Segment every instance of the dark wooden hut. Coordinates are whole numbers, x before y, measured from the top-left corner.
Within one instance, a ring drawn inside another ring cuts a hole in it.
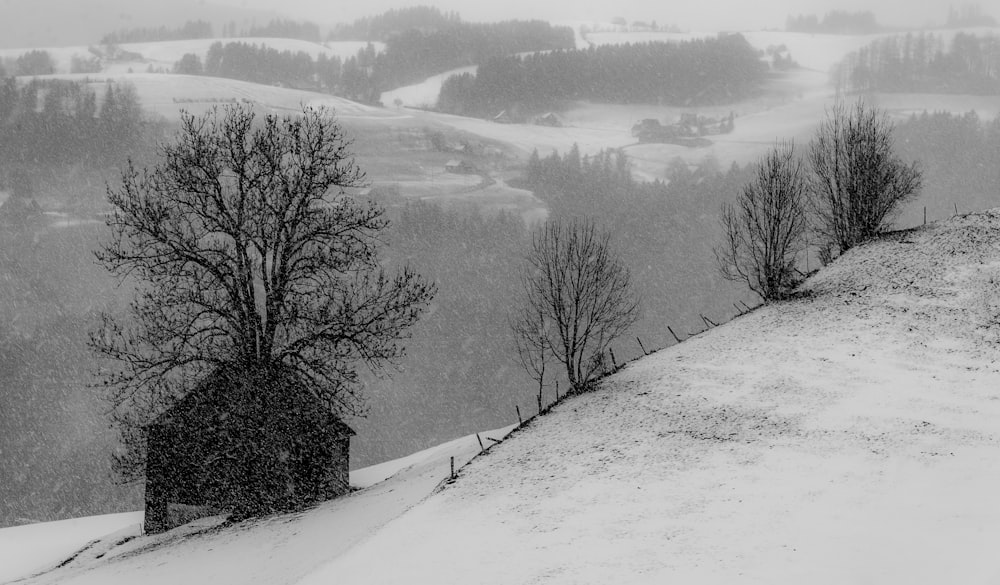
[[[145,528],[148,533],[160,532],[202,516],[226,511],[239,517],[297,508],[344,494],[349,490],[349,441],[354,432],[289,372],[280,370],[248,371],[234,367],[218,369],[147,427],[147,452],[145,498]]]

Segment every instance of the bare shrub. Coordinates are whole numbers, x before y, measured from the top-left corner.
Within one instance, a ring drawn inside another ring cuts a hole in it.
[[[546,361],[553,359],[564,366],[572,391],[582,391],[601,372],[602,354],[607,352],[613,340],[624,333],[638,319],[640,300],[634,291],[629,269],[611,247],[610,234],[597,228],[592,220],[554,220],[547,223],[535,233],[523,282],[523,297],[519,310],[511,317],[511,325],[519,357],[530,374],[542,385]]]
[[[885,230],[898,211],[900,204],[917,193],[921,187],[922,177],[916,162],[907,164],[894,154],[892,134],[893,126],[886,112],[859,100],[852,107],[840,102],[830,110],[811,143],[809,158],[812,166],[811,197],[815,231],[841,253],[876,236]]]
[[[766,302],[783,298],[795,284],[795,260],[802,247],[802,240],[806,227],[806,202],[808,183],[802,161],[796,157],[793,143],[783,143],[774,146],[758,163],[753,179],[744,186],[737,202],[723,204],[721,216],[724,242],[714,250],[721,274],[729,280],[743,281]]]

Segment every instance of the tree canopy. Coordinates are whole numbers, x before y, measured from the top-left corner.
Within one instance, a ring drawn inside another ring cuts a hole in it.
[[[101,373],[110,390],[109,398],[127,446],[135,447],[146,423],[195,389],[205,376],[224,367],[293,372],[305,388],[339,414],[363,414],[365,407],[359,388],[358,365],[363,364],[377,372],[403,355],[401,340],[433,296],[436,288],[407,267],[391,274],[381,267],[378,236],[389,225],[382,208],[354,197],[348,190],[364,185],[364,175],[355,164],[345,135],[328,110],[305,108],[300,115],[257,117],[247,106],[235,105],[198,117],[185,113],[175,142],[162,146],[161,161],[150,169],[138,170],[131,162],[122,173],[121,186],[107,190],[114,211],[106,220],[112,236],[97,253],[98,261],[119,278],[134,281],[137,289],[127,317],[106,315],[90,339],[95,351],[112,360]],[[123,472],[139,470],[133,449],[119,462]]]

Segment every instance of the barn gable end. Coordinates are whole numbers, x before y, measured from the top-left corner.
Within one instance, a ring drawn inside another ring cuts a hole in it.
[[[237,517],[293,509],[349,492],[349,457],[350,437],[354,432],[292,376],[279,372],[249,372],[234,368],[216,371],[147,427],[146,502],[145,530],[150,533],[163,531],[198,517],[226,511]]]

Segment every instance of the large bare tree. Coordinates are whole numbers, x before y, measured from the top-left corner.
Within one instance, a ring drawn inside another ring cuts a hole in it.
[[[208,374],[222,370],[289,373],[338,415],[364,413],[357,368],[362,365],[378,371],[403,355],[402,340],[436,290],[408,267],[390,274],[379,261],[380,235],[389,223],[382,208],[345,192],[365,183],[341,128],[329,110],[305,108],[299,115],[257,117],[247,106],[231,106],[198,117],[184,113],[176,139],[162,146],[160,163],[140,171],[130,163],[122,174],[120,187],[107,189],[113,212],[107,220],[111,237],[97,253],[98,260],[113,274],[136,287],[128,315],[106,315],[91,336],[92,348],[109,360],[101,373],[127,448],[117,462],[129,480],[141,474],[143,426],[176,401],[196,390]]]
[[[907,164],[895,154],[892,137],[893,125],[887,113],[860,99],[850,106],[842,102],[835,105],[817,131],[810,147],[810,159],[813,176],[811,190],[816,230],[828,246],[842,252],[873,238],[886,229],[902,202],[916,194],[921,187],[922,177],[916,162]]]
[[[534,234],[523,280],[523,298],[511,319],[511,326],[519,356],[526,369],[541,385],[547,359],[554,359],[564,366],[571,390],[584,390],[602,368],[603,358],[613,340],[623,334],[638,318],[640,302],[633,286],[629,269],[611,247],[610,233],[598,229],[592,220],[575,219],[571,220],[550,220]]]
[[[797,157],[792,142],[775,145],[757,164],[754,176],[743,188],[736,202],[723,204],[720,222],[723,229],[723,243],[714,250],[720,271],[725,278],[744,282],[766,302],[783,298],[794,285],[796,256],[803,246],[802,241],[807,225],[807,212],[808,179],[801,160]]]

